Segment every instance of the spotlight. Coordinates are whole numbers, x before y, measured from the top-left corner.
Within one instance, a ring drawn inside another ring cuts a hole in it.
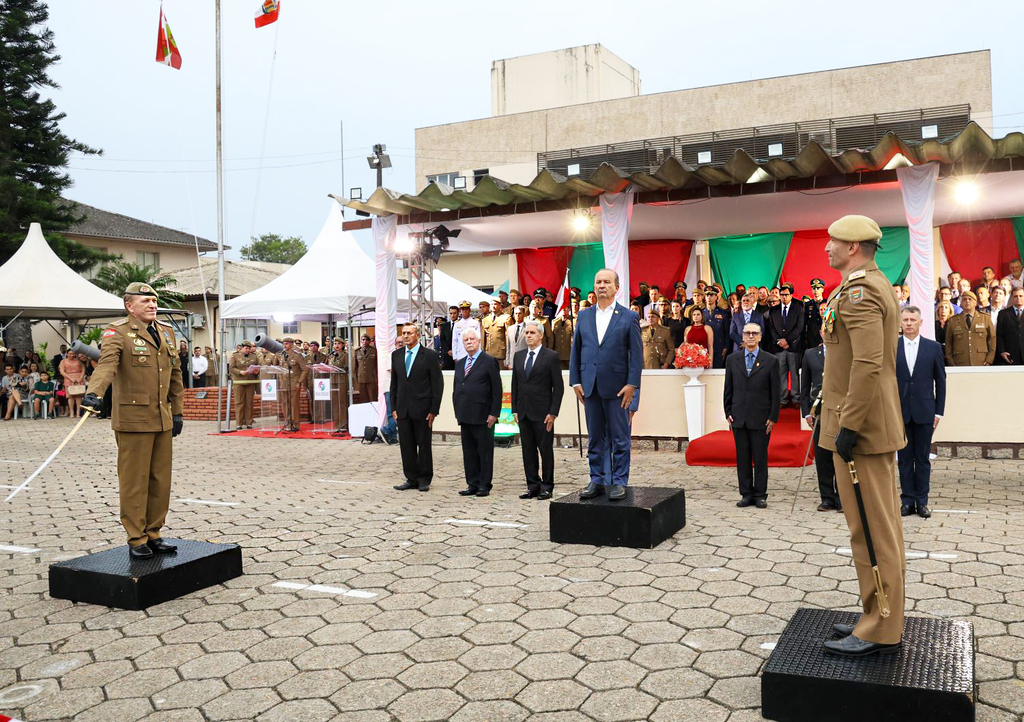
[[[590,229],[593,221],[592,217],[589,212],[583,211],[576,215],[573,219],[572,223],[573,229],[577,232],[582,232]]]
[[[410,254],[415,248],[414,240],[407,236],[397,237],[393,246],[393,251],[397,254]]]
[[[977,185],[974,181],[966,180],[959,180],[954,187],[954,196],[957,202],[964,205],[972,204],[977,201],[979,194],[979,189]]]
[[[458,237],[461,233],[461,229],[450,230],[445,225],[440,225],[432,231],[432,235],[447,248],[449,239]]]

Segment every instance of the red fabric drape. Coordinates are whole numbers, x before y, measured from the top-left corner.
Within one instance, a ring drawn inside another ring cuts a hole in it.
[[[516,251],[518,270],[518,290],[533,293],[539,286],[556,295],[564,280],[567,267],[572,254],[572,246],[561,246],[536,249],[522,249]]]
[[[642,280],[650,285],[657,285],[663,295],[670,297],[674,295],[673,287],[676,281],[684,280],[694,240],[674,240],[654,240],[630,241],[628,246],[629,260],[630,291],[629,296],[633,298],[639,295],[639,284]]]
[[[951,268],[972,282],[972,287],[978,284],[982,276],[982,269],[986,266],[992,266],[999,278],[1009,273],[1008,261],[1020,257],[1012,222],[1009,218],[942,225],[940,229],[942,245]]]
[[[794,232],[780,278],[780,283],[793,283],[796,297],[812,296],[810,281],[814,278],[820,278],[826,283],[825,298],[841,282],[841,275],[829,266],[825,248],[829,238],[827,228]]]

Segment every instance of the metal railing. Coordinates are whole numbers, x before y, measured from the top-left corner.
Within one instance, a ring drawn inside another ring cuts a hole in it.
[[[832,155],[850,149],[867,149],[873,146],[888,132],[892,131],[905,141],[918,142],[932,138],[943,140],[962,131],[970,121],[970,104],[962,104],[913,110],[807,121],[622,142],[537,153],[538,172],[547,169],[567,175],[589,176],[606,162],[626,172],[654,173],[670,156],[691,166],[723,166],[737,149],[743,149],[760,163],[773,159],[793,160],[810,142],[816,142]]]

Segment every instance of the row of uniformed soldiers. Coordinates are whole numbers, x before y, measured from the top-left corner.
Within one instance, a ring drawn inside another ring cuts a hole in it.
[[[525,332],[525,322],[529,320],[539,323],[543,330],[543,346],[558,352],[563,368],[568,368],[570,348],[576,320],[567,306],[552,319],[546,315],[542,304],[534,302],[529,307],[508,305],[499,297],[490,302],[482,301],[479,305],[479,317],[472,316],[472,305],[465,300],[456,307],[451,307],[449,320],[439,323],[436,338],[437,349],[441,355],[443,368],[454,368],[454,363],[466,355],[461,336],[468,328],[474,328],[480,335],[484,352],[498,361],[502,368],[510,369],[514,354],[526,347]]]

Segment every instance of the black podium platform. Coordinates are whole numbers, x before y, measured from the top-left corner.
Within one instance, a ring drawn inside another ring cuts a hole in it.
[[[685,526],[685,491],[677,488],[640,487],[627,486],[627,497],[619,501],[611,501],[604,495],[588,500],[580,499],[580,492],[574,492],[551,502],[549,510],[550,541],[558,543],[583,544],[598,546],[617,546],[635,548],[653,548]]]
[[[130,610],[140,610],[242,575],[242,560],[240,546],[233,544],[222,544],[198,541],[166,539],[177,546],[176,554],[158,554],[150,559],[138,560],[130,559],[126,545],[54,564],[49,567],[49,590],[51,597]]]
[[[849,658],[826,653],[822,646],[823,640],[837,638],[831,627],[834,623],[854,624],[860,617],[855,613],[801,608],[794,614],[764,668],[762,678],[762,716],[781,722],[878,722],[883,721],[973,722],[975,715],[973,628],[968,622],[911,617],[905,619],[902,649],[896,654]]]

